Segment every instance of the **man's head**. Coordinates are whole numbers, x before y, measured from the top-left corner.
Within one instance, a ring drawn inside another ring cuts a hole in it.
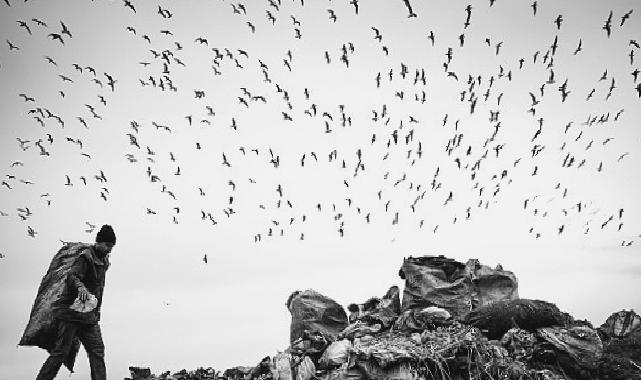
[[[99,231],[96,236],[96,242],[95,246],[97,252],[103,255],[108,254],[116,243],[116,237],[113,228],[109,225],[103,225]]]

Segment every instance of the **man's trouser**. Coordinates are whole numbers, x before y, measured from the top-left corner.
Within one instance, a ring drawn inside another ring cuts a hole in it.
[[[53,380],[56,376],[60,368],[72,347],[74,338],[78,337],[86,351],[89,359],[91,372],[91,380],[106,380],[106,371],[104,359],[104,346],[99,325],[97,323],[93,324],[83,324],[59,320],[58,333],[56,345],[43,365],[36,379],[37,380]]]

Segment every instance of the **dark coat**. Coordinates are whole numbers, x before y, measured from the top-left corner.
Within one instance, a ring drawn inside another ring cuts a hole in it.
[[[54,314],[55,318],[66,321],[91,324],[99,322],[102,298],[105,282],[105,275],[109,265],[108,259],[99,259],[92,245],[91,246],[83,250],[80,255],[73,263],[67,275],[66,284],[61,295],[54,304]],[[98,303],[96,308],[90,312],[82,313],[70,309],[70,307],[78,296],[80,286],[84,287],[97,298]]]

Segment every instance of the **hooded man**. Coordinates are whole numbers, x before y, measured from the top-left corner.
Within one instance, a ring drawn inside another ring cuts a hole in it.
[[[103,225],[96,237],[95,244],[87,246],[74,261],[67,273],[64,288],[59,298],[53,304],[53,315],[57,328],[57,337],[50,355],[41,368],[36,380],[54,380],[60,368],[74,348],[76,338],[80,341],[86,350],[89,360],[92,380],[106,380],[106,371],[104,357],[104,348],[99,323],[101,306],[106,272],[109,266],[108,256],[116,242],[116,238],[113,228],[109,225]],[[84,305],[84,309],[78,309],[75,305]],[[91,305],[92,300],[96,307],[86,306]]]

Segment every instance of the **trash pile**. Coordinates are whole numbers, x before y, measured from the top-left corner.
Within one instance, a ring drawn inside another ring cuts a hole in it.
[[[335,301],[311,289],[292,293],[286,304],[292,316],[289,347],[272,357],[266,355],[256,367],[236,367],[220,372],[211,368],[173,374],[165,373],[157,377],[147,368],[130,367],[131,380],[182,379],[275,380],[346,380],[493,379],[572,380],[594,379],[623,380],[641,379],[641,317],[633,311],[622,311],[612,314],[601,327],[595,329],[590,322],[577,320],[547,301],[519,299],[517,280],[513,273],[504,270],[500,265],[493,269],[473,259],[464,264],[442,256],[425,256],[405,259],[398,274],[406,282],[401,301],[399,287],[393,286],[381,297],[373,297],[361,304],[350,304],[346,310]]]
[[[125,378],[125,380],[141,380],[160,379],[183,380],[193,380],[191,379],[205,380],[222,378],[221,374],[210,367],[206,369],[201,368],[191,371],[184,369],[181,370],[172,374],[168,371],[165,372],[158,376],[152,374],[151,369],[147,367],[140,367],[130,366],[129,369],[131,377],[129,378]]]

